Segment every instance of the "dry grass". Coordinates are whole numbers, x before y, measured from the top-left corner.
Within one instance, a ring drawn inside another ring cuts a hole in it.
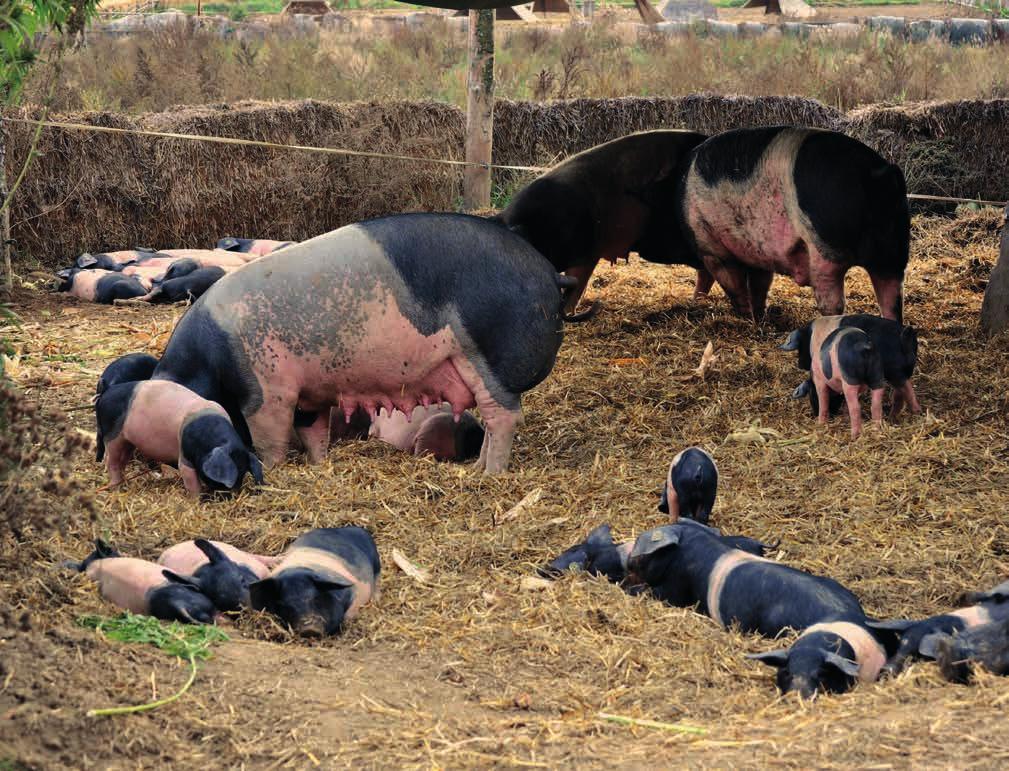
[[[1009,97],[1009,60],[1004,46],[955,47],[939,42],[912,44],[866,34],[847,40],[775,38],[724,40],[694,36],[676,39],[658,35],[639,36],[636,29],[602,20],[589,26],[503,27],[496,51],[496,91],[506,99],[603,98],[627,96],[677,96],[695,93],[805,96],[844,111],[870,103]],[[317,39],[275,31],[262,40],[222,41],[210,33],[177,29],[151,37],[113,38],[92,37],[91,45],[68,58],[56,102],[58,111],[110,110],[134,113],[166,109],[174,105],[250,99],[280,100],[312,98],[332,101],[430,99],[465,105],[465,36],[445,23],[432,23],[419,28],[373,28],[365,25],[352,33],[322,31]]]
[[[624,538],[659,522],[656,491],[671,456],[685,445],[699,443],[714,452],[723,477],[713,522],[724,529],[782,543],[779,559],[833,576],[858,593],[869,611],[883,616],[933,613],[950,606],[963,590],[994,585],[1009,573],[1007,404],[1009,340],[982,341],[976,329],[984,279],[995,258],[999,213],[987,211],[953,221],[916,219],[906,312],[923,339],[916,384],[926,415],[867,432],[852,445],[843,417],[818,432],[805,405],[786,398],[802,375],[776,344],[815,313],[809,293],[779,278],[772,289],[770,318],[757,328],[732,316],[720,293],[706,306],[691,303],[691,272],[640,263],[601,268],[590,292],[607,307],[592,323],[569,328],[555,371],[525,399],[527,419],[516,446],[512,473],[488,480],[469,470],[415,459],[376,444],[353,443],[335,448],[321,467],[292,463],[272,472],[263,490],[200,506],[184,497],[180,481],[146,476],[99,495],[99,524],[80,518],[64,537],[0,541],[0,592],[13,607],[32,610],[37,631],[15,637],[2,650],[9,674],[0,691],[0,754],[45,766],[229,765],[270,766],[459,767],[576,764],[581,767],[710,766],[1001,766],[1009,755],[1004,719],[1009,680],[986,677],[970,688],[944,684],[933,665],[917,664],[899,678],[805,705],[776,696],[770,670],[741,656],[770,642],[716,628],[709,619],[576,576],[539,590],[522,586],[536,566],[605,520]],[[165,545],[200,534],[268,553],[308,527],[361,523],[374,530],[385,565],[382,598],[339,638],[310,646],[291,640],[265,618],[243,618],[184,699],[162,710],[118,721],[87,721],[86,708],[142,701],[178,688],[187,672],[150,651],[110,645],[71,627],[78,614],[109,611],[86,582],[51,570],[60,559],[84,553],[92,536],[104,534],[129,553],[152,556]],[[14,341],[24,352],[22,385],[48,408],[84,403],[103,364],[129,350],[161,350],[178,309],[108,309],[23,291],[17,305],[28,323]],[[703,727],[700,736],[601,723],[599,710]],[[762,445],[732,442],[727,435],[757,420],[781,435]],[[391,565],[393,547],[434,574],[430,585],[420,585]],[[862,273],[849,279],[849,307],[872,310],[871,288]],[[545,490],[541,501],[522,517],[502,522],[502,515],[535,487]],[[688,377],[710,339],[719,357],[704,382]],[[94,489],[106,482],[96,465],[86,461],[77,472]],[[90,422],[83,411],[71,413],[83,428]]]

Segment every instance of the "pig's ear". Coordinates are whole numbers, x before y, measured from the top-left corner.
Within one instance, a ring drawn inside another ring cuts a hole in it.
[[[679,545],[679,533],[670,526],[664,526],[643,533],[638,537],[628,559],[650,555],[667,548]]]
[[[318,591],[322,593],[347,588],[353,586],[353,582],[346,579],[340,578],[323,579],[313,577],[313,583]]]
[[[250,606],[255,610],[263,610],[272,607],[276,602],[278,594],[278,585],[276,580],[272,578],[267,578],[262,580],[250,583],[248,587],[250,595]]]
[[[194,544],[200,549],[209,560],[211,564],[217,564],[231,562],[230,558],[209,540],[199,538],[194,540]]]
[[[228,251],[234,250],[240,246],[239,242],[235,238],[229,237],[220,239],[217,243],[215,248]]]
[[[891,620],[867,620],[865,625],[870,628],[883,631],[892,631],[902,633],[918,622],[911,620],[889,619]]]
[[[800,399],[808,395],[812,386],[812,381],[808,379],[795,388],[791,394],[791,399]]]
[[[857,677],[859,673],[859,666],[857,662],[851,660],[841,656],[833,651],[827,651],[825,654],[825,662],[833,666],[846,675],[850,677]]]
[[[201,471],[206,478],[231,490],[238,481],[238,469],[227,452],[223,447],[216,447],[201,461]]]
[[[778,346],[780,350],[791,351],[798,350],[801,344],[802,334],[802,328],[793,331],[788,338],[785,343]]]
[[[194,577],[188,577],[182,576],[168,569],[162,570],[162,575],[171,582],[187,586],[200,592],[201,589],[199,581]]]
[[[941,633],[932,633],[923,637],[919,643],[918,652],[921,656],[931,659],[936,659],[938,652],[938,644],[941,639],[948,636]]]
[[[77,265],[81,268],[86,268],[97,264],[98,261],[92,254],[84,252],[76,260]]]
[[[657,507],[659,512],[668,515],[670,509],[668,496],[667,485],[663,483],[661,490],[660,500]]]
[[[257,484],[262,485],[264,482],[263,468],[262,464],[256,455],[252,452],[248,452],[249,466],[250,473]]]
[[[586,539],[585,544],[600,547],[608,547],[613,546],[613,541],[611,533],[611,527],[607,524],[602,524],[591,532]]]
[[[746,654],[746,658],[752,660],[761,662],[776,668],[781,668],[787,665],[789,657],[789,649],[780,649],[761,653]]]
[[[988,602],[1000,603],[1009,601],[1009,581],[1006,581],[990,590],[985,592],[980,592],[968,593],[966,597],[966,601],[974,604]]]

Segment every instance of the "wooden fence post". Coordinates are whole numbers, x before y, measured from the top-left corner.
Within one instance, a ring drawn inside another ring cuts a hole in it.
[[[981,327],[991,336],[1009,329],[1009,206],[1007,206],[1004,216],[999,257],[992,271],[984,297],[981,312]]]
[[[0,241],[2,241],[2,256],[4,275],[4,284],[8,293],[13,291],[13,274],[11,254],[10,204],[7,204],[0,216]],[[0,206],[7,202],[8,194],[8,188],[6,170],[6,160],[7,138],[6,122],[0,117]]]
[[[489,208],[491,199],[491,171],[489,167],[492,156],[494,91],[494,9],[470,10],[468,35],[469,61],[465,158],[467,162],[486,165],[464,167],[463,194],[464,208],[469,211]]]

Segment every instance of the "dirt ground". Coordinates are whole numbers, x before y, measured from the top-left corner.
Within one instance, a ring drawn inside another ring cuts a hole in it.
[[[777,559],[842,581],[878,616],[932,614],[951,607],[962,591],[996,584],[1009,574],[1007,397],[1009,340],[982,341],[976,326],[984,284],[996,255],[1000,215],[988,212],[957,220],[918,220],[907,284],[907,320],[920,329],[921,353],[915,382],[925,415],[900,419],[851,443],[844,417],[817,431],[806,404],[787,399],[802,376],[778,343],[815,313],[810,295],[779,276],[772,290],[770,317],[758,327],[732,316],[723,296],[695,305],[690,270],[632,262],[599,269],[590,294],[606,303],[596,320],[569,328],[554,373],[525,399],[526,416],[508,475],[488,480],[470,469],[408,457],[377,443],[355,442],[335,447],[324,464],[312,468],[297,459],[269,473],[266,485],[228,500],[192,502],[178,479],[142,471],[112,491],[95,461],[82,457],[77,473],[98,492],[100,520],[73,522],[64,537],[0,539],[0,597],[17,612],[31,611],[31,629],[0,624],[0,767],[80,768],[549,767],[874,767],[1002,767],[1009,759],[1005,718],[1009,681],[983,674],[973,687],[946,684],[931,664],[915,664],[900,677],[808,703],[776,694],[770,669],[742,655],[782,644],[721,629],[692,610],[671,608],[592,578],[570,576],[545,587],[529,580],[537,566],[605,521],[624,539],[658,523],[657,489],[673,454],[697,443],[713,451],[723,476],[712,524],[781,544]],[[200,535],[274,554],[306,528],[349,523],[371,527],[383,558],[382,596],[339,637],[306,645],[261,615],[237,618],[183,699],[152,712],[111,718],[86,718],[89,708],[145,702],[178,690],[189,667],[151,648],[112,642],[74,623],[84,613],[114,614],[85,579],[58,570],[59,561],[88,552],[88,539],[104,535],[126,553],[152,558],[168,544]],[[39,289],[18,292],[15,307],[25,323],[14,334],[19,385],[45,406],[85,406],[103,365],[127,351],[161,351],[181,308],[110,308],[84,304]],[[692,725],[697,734],[626,726],[600,720],[599,712]],[[855,270],[847,283],[850,309],[874,309],[865,275]],[[432,573],[425,585],[404,574],[390,560],[393,547]],[[703,379],[691,374],[710,340],[718,357]],[[513,517],[511,507],[538,488],[542,499]],[[80,429],[94,430],[89,410],[70,412]],[[766,441],[746,441],[757,420]]]

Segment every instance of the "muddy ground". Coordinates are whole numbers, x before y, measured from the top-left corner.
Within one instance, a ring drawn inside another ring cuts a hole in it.
[[[385,446],[356,441],[335,448],[320,467],[294,461],[269,473],[266,486],[227,500],[199,503],[186,498],[180,480],[131,467],[134,477],[110,491],[96,462],[81,456],[76,473],[98,494],[99,521],[75,520],[63,536],[0,540],[0,597],[16,611],[31,612],[30,629],[11,621],[0,632],[0,767],[172,768],[457,767],[652,767],[656,765],[831,767],[1003,766],[1009,757],[1005,718],[1009,681],[984,675],[971,687],[946,684],[930,664],[916,664],[898,678],[806,704],[776,693],[770,669],[742,655],[781,644],[723,630],[691,610],[672,608],[577,575],[544,588],[525,581],[537,566],[605,520],[622,539],[658,523],[657,490],[671,456],[690,443],[711,449],[723,475],[712,524],[781,544],[777,559],[842,581],[877,615],[931,614],[952,607],[961,591],[993,585],[1009,575],[1007,393],[1009,373],[1008,341],[983,341],[976,328],[984,283],[995,257],[1000,216],[989,212],[958,220],[918,220],[907,288],[907,320],[921,330],[921,356],[915,381],[925,415],[902,418],[851,443],[845,417],[818,431],[805,405],[787,398],[802,376],[777,343],[815,313],[810,295],[781,277],[774,282],[769,318],[758,327],[734,317],[718,291],[707,304],[691,301],[691,271],[632,262],[600,268],[590,293],[606,304],[593,322],[569,328],[554,373],[525,399],[526,417],[508,475],[489,480],[464,467],[406,457]],[[139,703],[173,692],[187,679],[188,667],[151,647],[114,643],[75,624],[84,613],[113,614],[85,579],[58,570],[59,561],[86,553],[90,537],[105,536],[129,554],[152,557],[170,543],[201,535],[272,553],[308,527],[348,523],[371,527],[383,556],[382,597],[339,637],[311,645],[293,639],[263,616],[238,618],[182,700],[146,714],[87,719],[89,708]],[[13,333],[18,384],[47,407],[85,406],[103,365],[127,351],[160,351],[182,308],[107,308],[47,293],[41,287],[15,295],[23,325]],[[681,733],[605,723],[599,712],[686,724],[703,732]],[[853,272],[847,283],[850,309],[874,309],[865,275]],[[425,585],[404,574],[390,560],[393,547],[432,573]],[[718,357],[703,379],[692,374],[710,340]],[[512,518],[508,510],[537,488],[540,501]],[[81,430],[94,430],[89,412],[69,413]],[[746,430],[758,420],[764,442]]]

